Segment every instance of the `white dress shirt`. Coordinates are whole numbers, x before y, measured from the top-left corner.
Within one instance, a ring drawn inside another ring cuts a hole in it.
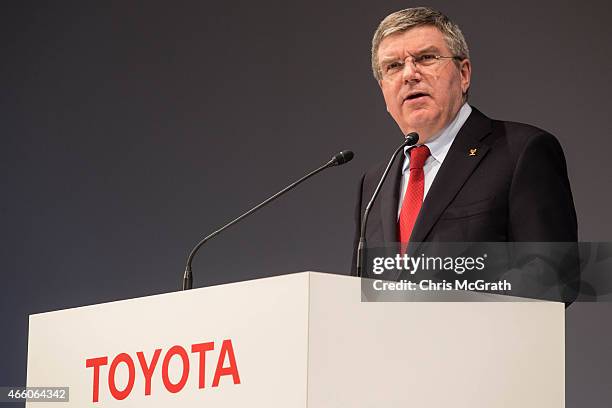
[[[427,159],[424,165],[424,194],[423,198],[425,198],[457,134],[466,121],[472,111],[473,110],[466,102],[461,108],[454,119],[443,129],[436,135],[424,144],[429,148],[431,154]],[[409,151],[411,147],[405,147],[404,152],[405,158],[402,169],[402,176],[397,217],[399,218],[405,193],[408,185],[410,175],[409,166],[410,156]]]

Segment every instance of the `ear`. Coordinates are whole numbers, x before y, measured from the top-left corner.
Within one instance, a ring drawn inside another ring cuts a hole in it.
[[[460,66],[461,84],[462,92],[465,96],[470,86],[471,76],[471,63],[469,59],[465,59],[460,62]]]
[[[378,84],[381,91],[381,93],[385,102],[385,106],[388,113],[390,113],[389,107],[388,106],[384,97],[383,83],[382,79],[380,80],[378,80]]]

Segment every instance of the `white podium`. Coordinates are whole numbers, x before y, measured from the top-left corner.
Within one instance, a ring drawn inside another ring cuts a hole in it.
[[[371,303],[361,302],[360,279],[346,276],[306,272],[39,314],[30,316],[27,381],[29,387],[69,387],[69,402],[27,403],[27,407],[260,407],[273,408],[485,407],[560,408],[564,406],[564,304],[548,302],[407,302]]]

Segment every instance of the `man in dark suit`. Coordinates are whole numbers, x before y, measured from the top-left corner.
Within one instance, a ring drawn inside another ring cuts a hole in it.
[[[417,131],[420,140],[415,148],[407,148],[395,161],[378,198],[371,210],[366,229],[366,238],[369,246],[384,245],[399,241],[403,243],[433,241],[456,242],[542,241],[553,242],[577,242],[577,222],[563,152],[556,138],[545,131],[526,124],[493,120],[467,104],[471,73],[468,47],[459,27],[442,14],[429,8],[420,7],[395,12],[383,20],[374,35],[372,43],[372,69],[382,91],[388,111],[404,134]],[[386,163],[367,171],[361,181],[356,211],[357,241],[363,212],[381,177]]]

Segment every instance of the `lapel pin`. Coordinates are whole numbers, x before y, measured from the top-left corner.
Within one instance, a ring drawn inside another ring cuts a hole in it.
[[[477,148],[472,148],[474,149],[470,149],[469,152],[469,156],[476,156],[477,150]]]

